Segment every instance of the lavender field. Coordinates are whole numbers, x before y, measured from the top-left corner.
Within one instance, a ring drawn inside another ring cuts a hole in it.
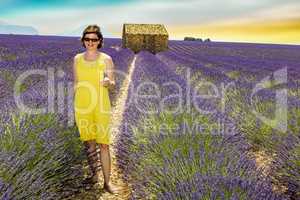
[[[300,199],[300,91],[299,87],[300,73],[300,46],[259,44],[209,42],[169,41],[169,50],[154,55],[146,51],[135,54],[129,49],[121,48],[122,39],[105,39],[102,51],[112,56],[117,72],[117,84],[116,91],[110,95],[113,107],[120,96],[122,84],[129,75],[131,64],[134,59],[134,70],[130,79],[126,102],[120,127],[114,143],[118,165],[123,175],[123,179],[132,186],[131,199],[224,199],[229,200]],[[77,38],[68,37],[0,35],[0,199],[66,199],[76,193],[84,177],[84,171],[80,166],[86,160],[74,120],[72,92],[73,87],[72,58],[84,49]],[[44,108],[38,113],[29,112],[32,108]],[[19,102],[23,103],[27,108],[21,111]]]

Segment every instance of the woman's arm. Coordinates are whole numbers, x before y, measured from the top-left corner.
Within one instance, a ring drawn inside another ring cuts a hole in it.
[[[76,64],[76,55],[73,60],[73,78],[74,82],[73,83],[73,91],[75,94],[75,90],[77,83],[77,79]]]
[[[109,55],[106,60],[107,70],[107,75],[110,81],[109,82],[109,86],[108,84],[109,89],[115,89],[115,79],[114,64],[111,57]]]

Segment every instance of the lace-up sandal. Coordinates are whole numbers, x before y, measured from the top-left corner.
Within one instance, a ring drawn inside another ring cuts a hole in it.
[[[101,170],[101,163],[99,159],[98,158],[98,153],[96,148],[94,151],[86,151],[87,153],[87,158],[89,166],[92,172],[92,176],[89,177],[85,180],[84,181],[85,184],[95,184],[99,182],[99,173]]]

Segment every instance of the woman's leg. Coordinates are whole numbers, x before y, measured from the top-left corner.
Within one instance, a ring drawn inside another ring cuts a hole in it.
[[[105,144],[100,144],[100,154],[102,166],[103,175],[104,177],[104,183],[109,184],[111,169],[111,160],[110,156],[109,145]]]
[[[92,182],[98,182],[99,180],[99,175],[101,168],[101,164],[99,158],[99,153],[97,150],[97,148],[95,140],[88,140],[90,141],[85,141],[85,146],[87,154],[89,166],[92,172]]]
[[[111,167],[111,158],[109,149],[109,145],[105,144],[100,144],[100,152],[102,165],[102,169],[104,178],[104,189],[113,194],[117,193],[120,188],[114,186],[110,183]]]

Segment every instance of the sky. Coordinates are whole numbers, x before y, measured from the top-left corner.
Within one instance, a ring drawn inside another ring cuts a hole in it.
[[[145,23],[164,24],[169,34],[169,38],[178,40],[182,39],[186,36],[195,37],[204,39],[209,38],[216,41],[225,41],[275,43],[300,44],[300,0],[195,0],[113,0],[51,0],[0,0],[0,21],[9,24],[31,26],[37,29],[41,35],[57,35],[75,30],[87,24],[98,24],[105,35],[113,37],[122,37],[122,27],[124,23]]]

